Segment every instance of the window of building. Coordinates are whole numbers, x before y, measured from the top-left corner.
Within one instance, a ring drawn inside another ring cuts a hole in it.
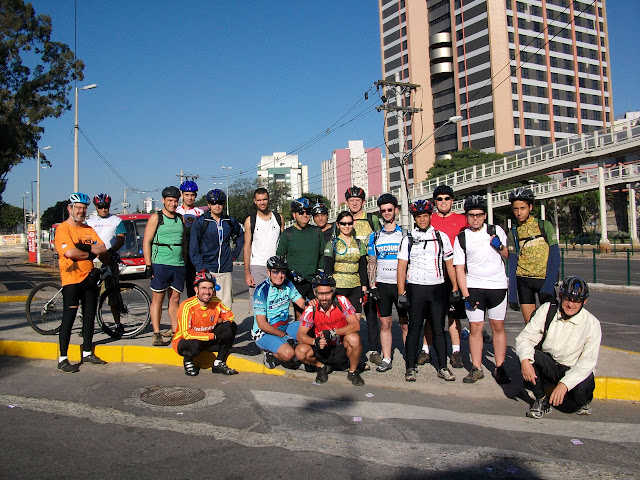
[[[555,68],[556,66],[557,68],[557,58],[555,57],[550,57],[550,66]]]
[[[554,124],[554,131],[557,132],[562,132],[562,123],[557,121],[555,121]]]
[[[541,65],[544,63],[544,59],[543,55],[539,54],[536,54],[535,56],[535,60],[536,64]]]
[[[513,118],[514,124],[514,128],[519,128],[519,117],[515,117]]]
[[[582,26],[582,18],[577,16],[575,18],[575,25],[578,26]]]
[[[514,142],[516,146],[519,146],[520,144],[520,136],[519,134],[515,134],[514,137]]]
[[[519,1],[517,1],[516,4],[517,12],[522,13],[526,12],[526,7],[524,3]]]
[[[585,103],[587,102],[586,98],[586,94],[584,93],[580,93],[580,101],[581,103]]]
[[[558,89],[552,89],[552,98],[556,100],[560,99],[560,93]]]
[[[566,91],[568,92],[565,92],[566,96],[566,100],[569,101],[573,102],[574,100],[574,93],[570,91]]]
[[[545,72],[544,72],[540,70],[536,70],[536,76],[537,80],[542,81],[546,80],[545,79]]]
[[[525,129],[531,129],[532,127],[532,119],[528,118],[525,118],[524,121]]]
[[[525,19],[521,18],[518,18],[518,28],[526,29],[526,23]]]
[[[566,75],[565,78],[565,84],[570,86],[574,85],[574,77],[569,75]]]
[[[581,118],[584,119],[588,119],[588,110],[584,109],[581,109]]]
[[[512,100],[512,106],[514,111],[519,111],[519,104],[518,100]]]
[[[456,18],[456,25],[460,25],[462,22],[462,16],[461,14],[457,14],[455,18]]]
[[[550,50],[554,51],[558,51],[556,49],[556,43],[555,41],[551,41],[550,40],[549,45]],[[549,35],[553,35],[551,32],[552,26],[550,26],[548,27],[549,31]]]
[[[601,89],[600,88],[600,84],[599,80],[596,80],[592,79],[591,82],[591,88],[597,90]]]
[[[507,22],[508,26],[513,26],[513,17],[510,15],[508,15],[507,18]]]
[[[579,80],[579,86],[583,88],[585,88],[586,80],[585,78],[580,77]]]
[[[404,27],[402,27],[401,32],[401,36],[403,36],[403,37],[407,35],[407,30],[406,26]]]
[[[531,112],[531,106],[530,102],[526,101],[523,101],[523,111],[526,112]]]
[[[533,137],[530,135],[526,135],[525,138],[525,143],[527,147],[532,147],[533,145]]]
[[[530,95],[530,86],[526,84],[524,84],[523,87],[523,95]]]
[[[540,103],[538,105],[538,113],[542,114],[546,114],[547,112],[546,104]]]
[[[606,112],[605,114],[606,122],[608,123],[610,121],[610,117],[609,112]]]
[[[609,97],[605,97],[604,100],[605,106],[607,106],[608,108],[609,104]]]
[[[512,84],[512,92],[513,94],[517,94],[518,92],[518,87],[516,83],[512,83],[511,86]]]
[[[515,55],[515,51],[512,49],[510,49],[510,58],[511,60],[515,60],[516,56]]]
[[[529,79],[529,69],[527,68],[521,68],[521,77],[527,79]]]
[[[589,125],[583,125],[582,128],[583,133],[589,133],[590,129]]]
[[[568,133],[575,134],[576,132],[576,126],[574,123],[570,123],[567,125]]]
[[[540,16],[540,10],[538,6],[532,5],[530,7],[530,11],[531,15]]]
[[[514,33],[512,32],[508,32],[508,40],[510,43],[514,43]]]
[[[551,75],[552,83],[559,83],[559,77],[557,73],[553,73],[552,71]]]
[[[548,125],[548,121],[546,120],[540,120],[539,123],[539,130],[547,131],[549,130]]]
[[[573,70],[573,65],[571,60],[565,59],[564,60],[564,68],[568,70]]]
[[[576,34],[576,41],[582,41],[582,32],[577,31]],[[576,25],[580,25],[578,23],[579,17],[576,17]]]
[[[563,42],[563,53],[567,54],[571,54],[571,46],[568,44],[564,44]],[[578,48],[580,48],[579,46]]]
[[[575,118],[575,109],[572,107],[567,107],[567,117],[571,118]]]
[[[547,96],[546,91],[547,90],[543,87],[538,86],[537,89],[537,96],[540,97],[545,97]]]
[[[597,121],[601,121],[601,112],[599,111],[594,111],[594,119]]]
[[[554,105],[553,108],[553,114],[559,116],[560,116],[560,107],[558,105]]]
[[[536,32],[542,32],[542,24],[538,22],[533,22],[533,30]]]
[[[519,34],[519,43],[522,45],[526,45],[527,43],[527,39],[526,35],[522,34]]]
[[[578,62],[578,71],[581,72],[585,72],[585,64],[581,62]]]

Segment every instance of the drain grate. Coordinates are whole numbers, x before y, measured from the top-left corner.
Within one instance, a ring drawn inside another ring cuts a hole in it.
[[[206,395],[204,391],[200,389],[187,387],[172,387],[152,386],[145,389],[140,396],[141,400],[148,404],[160,406],[181,406],[196,403],[204,399]]]

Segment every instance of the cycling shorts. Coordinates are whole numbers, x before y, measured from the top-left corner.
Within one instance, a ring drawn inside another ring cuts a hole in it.
[[[319,349],[314,345],[312,348],[316,359],[326,365],[342,367],[349,362],[346,349],[342,343],[334,346],[328,346],[323,349]]]
[[[392,306],[395,306],[399,317],[407,319],[407,310],[403,308],[398,308],[398,293],[396,284],[392,284],[377,282],[376,285],[381,299],[377,302],[379,315],[381,317],[390,317],[392,314]]]
[[[275,354],[281,346],[288,342],[285,338],[278,336],[265,333],[256,341],[256,345],[261,349]],[[296,340],[298,331],[300,324],[298,320],[287,324],[285,331],[288,336]]]
[[[517,276],[517,285],[519,304],[536,304],[535,295],[536,294],[540,295],[540,291],[545,281],[544,279]]]
[[[352,305],[357,313],[362,313],[362,302],[361,302],[363,295],[362,287],[358,286],[359,287],[347,288],[336,288],[336,295],[341,295],[346,297]]]
[[[494,320],[503,321],[505,317],[507,308],[507,289],[490,289],[468,288],[469,292],[478,303],[478,307],[474,310],[466,310],[466,315],[470,322],[480,322],[484,321],[485,311],[489,319]]]
[[[182,292],[184,288],[186,271],[184,266],[175,266],[160,264],[152,264],[153,270],[153,277],[150,284],[150,289],[155,292],[163,292],[170,288],[178,292]]]
[[[449,303],[448,300],[453,289],[453,285],[448,277],[446,277],[445,282],[446,296],[448,304],[448,317],[456,319],[465,319],[467,316],[463,299],[455,303]]]

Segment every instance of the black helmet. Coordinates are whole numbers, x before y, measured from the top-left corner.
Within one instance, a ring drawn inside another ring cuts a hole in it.
[[[377,202],[378,207],[379,207],[385,204],[391,203],[394,207],[398,207],[398,202],[396,197],[393,195],[389,193],[386,193],[382,194],[378,197]]]
[[[589,295],[589,288],[587,283],[579,276],[570,276],[565,279],[560,287],[559,295],[572,301],[583,301],[587,299]]]
[[[328,216],[328,208],[322,203],[317,203],[313,206],[312,211],[312,216],[318,215],[321,214],[327,214]]]
[[[433,211],[433,203],[428,200],[421,199],[412,203],[409,208],[410,213],[414,216],[421,215],[419,214],[427,213],[431,214]]]
[[[172,198],[176,198],[176,199],[180,198],[181,194],[180,190],[177,187],[173,186],[167,186],[169,187],[165,187],[162,191],[162,197],[165,198],[169,197]]]
[[[206,196],[208,204],[209,203],[222,203],[226,202],[227,197],[224,191],[223,191],[219,189],[213,189],[208,192]]]
[[[444,185],[438,185],[434,191],[433,194],[433,198],[435,199],[440,195],[450,195],[453,199],[454,195],[454,191],[453,190],[450,186],[442,184]]]
[[[329,286],[335,289],[336,285],[336,282],[333,276],[327,273],[323,272],[319,272],[312,280],[312,286],[314,289],[319,286]]]
[[[464,211],[467,212],[470,210],[479,209],[483,210],[485,213],[487,210],[487,201],[485,197],[480,195],[471,195],[465,199],[464,204]]]
[[[291,202],[290,207],[291,205],[291,211],[292,213],[296,213],[302,211],[306,209],[310,209],[310,204],[308,199],[303,197],[301,197]]]
[[[277,269],[284,269],[288,270],[288,266],[286,258],[284,256],[276,255],[269,258],[266,265],[268,270]]]
[[[363,189],[359,187],[355,186],[352,186],[347,189],[345,193],[345,199],[348,200],[349,198],[356,197],[360,198],[364,200],[365,198],[365,193]]]
[[[519,187],[510,193],[508,198],[510,203],[512,203],[519,200],[524,201],[532,204],[535,198],[533,191],[529,188],[525,187]]]

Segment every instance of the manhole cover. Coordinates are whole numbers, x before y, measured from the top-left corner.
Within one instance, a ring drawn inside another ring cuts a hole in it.
[[[172,387],[152,386],[145,389],[139,397],[144,403],[160,406],[179,406],[192,404],[200,401],[204,399],[206,395],[204,391],[200,389],[187,387]]]

